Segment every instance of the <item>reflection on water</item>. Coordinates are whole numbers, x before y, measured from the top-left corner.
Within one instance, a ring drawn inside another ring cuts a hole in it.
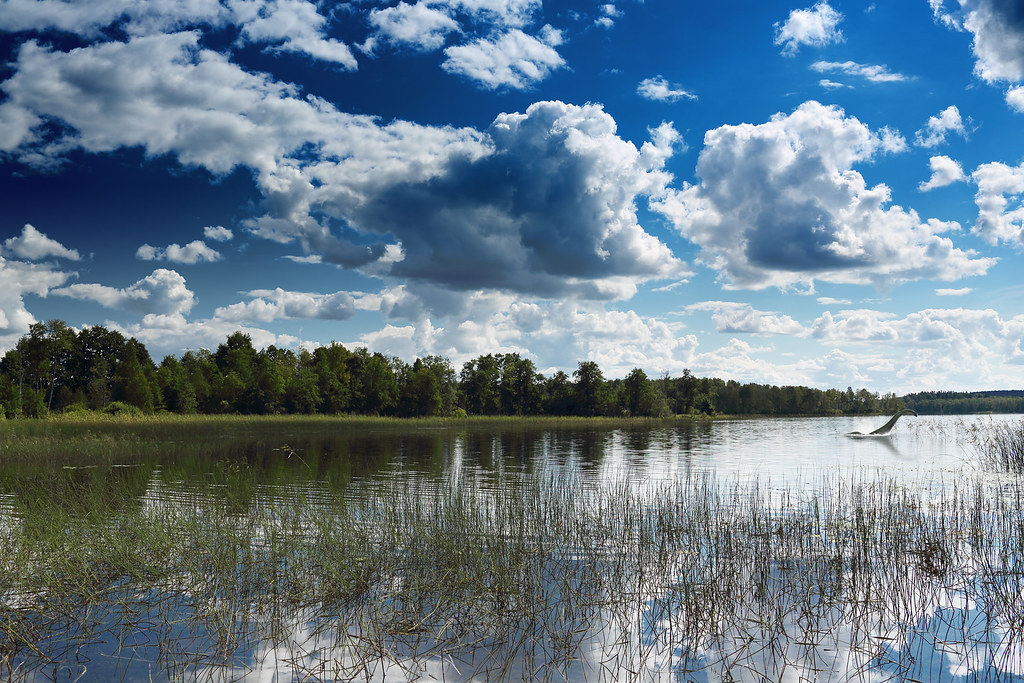
[[[850,431],[870,431],[885,418],[815,418],[636,424],[618,428],[553,422],[542,427],[345,429],[333,434],[284,433],[212,444],[168,443],[165,453],[128,466],[96,467],[70,461],[32,470],[0,468],[0,537],[8,578],[46,570],[47,554],[66,548],[125,542],[124,555],[151,568],[116,567],[85,590],[59,584],[28,590],[14,580],[4,591],[0,661],[10,678],[265,680],[557,679],[584,680],[1024,680],[1021,490],[1016,478],[980,469],[965,438],[972,426],[951,418],[907,418],[886,438],[850,439]],[[25,540],[40,525],[65,525],[66,541],[27,549]],[[155,528],[133,542],[148,554],[137,557],[124,527]],[[74,558],[64,558],[67,576],[77,576]]]

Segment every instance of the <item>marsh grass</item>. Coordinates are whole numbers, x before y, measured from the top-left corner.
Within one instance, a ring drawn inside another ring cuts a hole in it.
[[[973,423],[964,430],[969,442],[984,464],[995,469],[1019,475],[1024,473],[1024,421],[1006,422],[991,422],[985,423]]]
[[[310,481],[290,488],[266,487],[240,463],[171,495],[144,486],[145,468],[55,468],[19,481],[0,523],[0,667],[8,679],[107,677],[148,672],[157,678],[233,680],[265,666],[299,680],[364,680],[389,676],[549,680],[781,680],[788,676],[810,680],[926,679],[956,666],[975,680],[1002,680],[1020,664],[1018,650],[1024,618],[1024,523],[1019,489],[956,482],[935,492],[908,489],[893,480],[827,481],[814,493],[695,476],[651,487],[628,481],[597,485],[569,471],[559,475],[509,474],[500,487],[471,478],[363,480],[340,490]]]

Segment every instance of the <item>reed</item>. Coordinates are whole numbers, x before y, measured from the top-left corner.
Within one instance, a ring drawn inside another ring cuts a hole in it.
[[[80,483],[74,505],[17,504],[18,523],[0,538],[5,586],[0,652],[8,678],[31,677],[44,669],[76,675],[75,658],[94,658],[100,641],[159,660],[169,678],[254,667],[251,652],[264,651],[311,678],[330,679],[439,669],[449,677],[648,679],[666,672],[704,672],[723,681],[748,669],[772,680],[792,670],[810,679],[827,670],[835,680],[866,680],[869,672],[911,677],[918,671],[923,634],[965,653],[961,663],[984,681],[997,648],[979,660],[967,655],[983,645],[937,621],[936,605],[971,603],[1018,641],[1023,620],[1019,560],[1024,556],[1019,494],[1008,497],[979,483],[930,496],[905,490],[892,481],[834,482],[813,496],[697,477],[652,489],[621,483],[596,489],[572,477],[523,479],[497,491],[463,480],[444,487],[412,481],[366,484],[357,492],[315,491],[302,496],[260,497],[243,513],[200,487],[184,500],[150,500],[138,505],[112,505],[101,482]],[[131,645],[141,625],[150,645]]]
[[[1024,421],[995,423],[973,424],[966,429],[969,441],[985,465],[1007,472],[1024,475]]]
[[[195,472],[165,462],[118,467],[100,462],[70,468],[58,461],[10,466],[0,478],[0,669],[7,680],[99,677],[233,680],[262,666],[301,680],[404,678],[584,680],[859,680],[920,679],[955,669],[971,680],[1006,680],[1024,660],[1017,651],[1024,627],[1024,503],[1019,486],[981,477],[914,489],[881,475],[854,480],[831,477],[811,491],[692,475],[656,485],[630,480],[596,484],[571,468],[537,473],[525,469],[483,480],[471,475],[356,478],[339,487],[326,479],[294,477],[268,483],[246,459],[225,459]],[[320,462],[316,453],[278,451],[275,457],[302,472]],[[139,450],[164,433],[158,430],[137,438]],[[88,421],[89,439],[108,433]]]

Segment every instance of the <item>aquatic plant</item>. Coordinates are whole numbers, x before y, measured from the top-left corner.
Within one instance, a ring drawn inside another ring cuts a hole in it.
[[[973,424],[967,432],[970,442],[985,464],[1007,472],[1018,474],[1024,473],[1024,421],[1003,422],[995,423],[991,421],[983,425]]]
[[[177,492],[152,490],[121,506],[105,502],[111,488],[105,475],[68,480],[59,506],[41,506],[25,493],[12,502],[0,543],[5,604],[0,610],[0,659],[9,678],[29,677],[43,670],[73,677],[96,658],[153,659],[169,678],[241,674],[265,661],[309,679],[329,680],[432,671],[447,677],[637,680],[702,671],[713,679],[743,678],[745,671],[773,680],[792,670],[808,678],[863,679],[871,672],[910,678],[930,670],[924,652],[944,666],[951,660],[979,679],[996,678],[1024,623],[1020,573],[1024,547],[1019,496],[978,484],[955,486],[935,497],[886,480],[832,481],[812,495],[697,476],[647,489],[627,481],[596,487],[569,473],[555,477],[519,475],[496,489],[460,477],[441,485],[427,480],[365,481],[340,492],[326,487],[260,491],[241,508],[215,493],[227,479]],[[959,625],[943,618],[962,606]],[[986,635],[972,622],[983,609]],[[940,651],[924,647],[941,640]]]

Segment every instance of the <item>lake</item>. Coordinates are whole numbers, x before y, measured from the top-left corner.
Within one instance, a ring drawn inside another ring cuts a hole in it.
[[[248,435],[168,430],[123,443],[112,436],[112,453],[99,464],[70,452],[36,466],[9,455],[0,476],[4,597],[0,660],[8,678],[19,680],[631,680],[736,681],[1024,680],[1024,552],[1020,476],[993,468],[979,457],[978,445],[993,428],[1020,423],[1021,417],[907,417],[887,437],[851,438],[848,432],[873,430],[886,418],[863,417],[609,423],[511,421],[449,426],[430,423],[280,423]],[[89,439],[106,438],[96,426],[88,428]]]

